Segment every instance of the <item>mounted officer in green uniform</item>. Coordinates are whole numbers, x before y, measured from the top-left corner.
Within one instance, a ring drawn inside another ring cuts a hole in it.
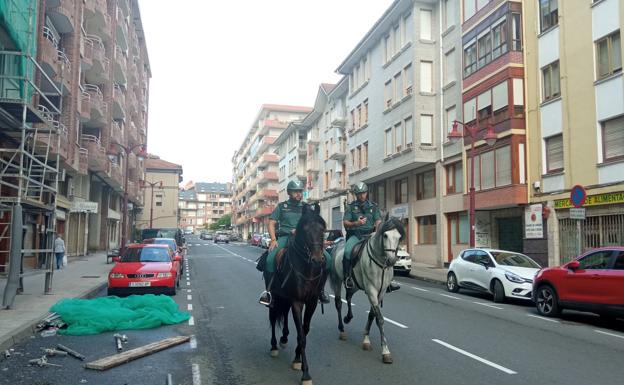
[[[293,180],[288,183],[287,188],[288,200],[280,203],[276,207],[269,218],[268,230],[271,240],[266,261],[265,271],[270,277],[266,282],[266,290],[262,295],[259,301],[261,304],[268,305],[271,303],[271,296],[270,292],[276,270],[276,256],[287,244],[291,235],[293,235],[302,214],[303,206],[307,204],[302,202],[303,184],[298,180]],[[324,303],[329,303],[330,301],[324,291],[323,287],[320,288],[319,299]]]
[[[357,243],[374,232],[381,222],[381,215],[377,204],[368,200],[368,186],[363,182],[359,182],[353,187],[352,191],[357,198],[347,205],[343,218],[343,224],[346,230],[346,240],[343,259],[343,268],[345,279],[345,286],[348,290],[354,287],[354,282],[352,276],[351,252]],[[388,287],[388,291],[398,290],[400,286],[391,282]]]

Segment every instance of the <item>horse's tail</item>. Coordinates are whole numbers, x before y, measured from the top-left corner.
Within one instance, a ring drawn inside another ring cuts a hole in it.
[[[283,301],[276,296],[274,299],[274,304],[277,315],[276,321],[279,328],[283,328],[283,327],[288,321],[288,315],[290,307],[288,305],[287,301]]]

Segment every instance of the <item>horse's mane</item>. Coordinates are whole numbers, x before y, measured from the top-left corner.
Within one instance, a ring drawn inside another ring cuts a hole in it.
[[[324,219],[319,215],[320,208],[316,205],[305,204],[302,210],[302,215],[297,225],[296,230],[296,234],[301,234],[304,230],[304,226],[311,222],[319,223],[326,229],[326,223]]]
[[[384,222],[383,223],[377,233],[382,234],[388,231],[395,229],[399,232],[401,236],[401,240],[405,238],[406,235],[404,227],[400,220],[394,217],[392,217]]]

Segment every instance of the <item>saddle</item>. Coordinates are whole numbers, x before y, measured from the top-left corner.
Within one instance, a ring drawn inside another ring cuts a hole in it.
[[[370,237],[370,235],[369,235],[367,236],[366,236],[355,244],[351,252],[351,266],[353,266],[358,262],[362,255],[363,250],[365,247],[366,243]]]
[[[278,251],[278,252],[275,257],[276,267],[276,271],[280,271],[281,269],[282,262],[286,253],[288,246],[287,246]]]

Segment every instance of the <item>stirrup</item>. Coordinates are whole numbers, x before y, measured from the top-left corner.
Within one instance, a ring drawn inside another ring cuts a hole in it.
[[[354,286],[354,282],[351,276],[348,276],[345,280],[345,288],[348,289],[353,289],[355,285]]]
[[[272,302],[272,296],[270,292],[268,291],[264,291],[261,295],[258,302],[263,305],[269,307],[271,306]]]

